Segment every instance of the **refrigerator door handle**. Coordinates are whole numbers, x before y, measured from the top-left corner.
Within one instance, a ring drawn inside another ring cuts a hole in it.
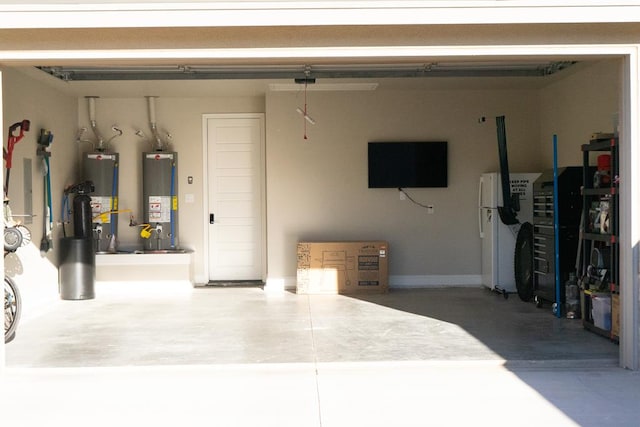
[[[479,183],[478,190],[478,218],[479,232],[480,238],[484,238],[483,215],[483,211],[484,209],[482,205],[482,200],[483,180],[481,176]]]

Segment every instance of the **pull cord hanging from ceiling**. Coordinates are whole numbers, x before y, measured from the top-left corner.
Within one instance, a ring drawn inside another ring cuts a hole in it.
[[[304,84],[304,109],[298,108],[295,110],[302,115],[304,119],[304,133],[303,137],[306,141],[308,139],[307,132],[307,121],[311,124],[315,124],[315,120],[311,117],[308,115],[307,108],[307,87],[308,83],[307,79],[305,79]]]

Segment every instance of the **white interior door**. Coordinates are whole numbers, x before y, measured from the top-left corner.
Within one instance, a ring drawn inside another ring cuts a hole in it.
[[[264,119],[262,114],[246,115],[217,115],[206,118],[208,177],[208,254],[209,280],[261,280],[263,268],[263,171]]]

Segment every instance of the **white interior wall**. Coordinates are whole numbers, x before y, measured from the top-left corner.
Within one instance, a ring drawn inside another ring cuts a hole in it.
[[[57,298],[58,292],[57,281],[57,242],[61,233],[61,228],[54,224],[53,237],[53,249],[44,254],[40,253],[40,245],[43,234],[43,226],[44,186],[41,162],[36,155],[37,139],[41,129],[52,131],[54,138],[50,150],[52,200],[54,221],[59,222],[62,194],[62,190],[67,183],[73,182],[76,155],[74,143],[76,128],[77,105],[76,98],[56,90],[47,85],[37,82],[10,68],[2,68],[3,108],[3,147],[7,146],[6,133],[9,126],[24,119],[30,120],[30,130],[14,148],[9,193],[12,212],[17,215],[24,213],[24,172],[23,167],[24,159],[31,159],[32,167],[32,200],[33,212],[36,216],[31,224],[25,224],[31,232],[31,243],[5,258],[5,272],[11,276],[18,285],[23,299],[23,316],[26,318],[41,312],[52,298]],[[16,216],[16,220],[25,220]]]
[[[566,77],[558,80],[540,90],[540,154],[545,165],[550,168],[553,163],[552,139],[555,133],[558,137],[558,166],[582,165],[582,154],[580,146],[589,142],[591,134],[595,132],[614,132],[614,119],[618,117],[621,106],[622,74],[622,59],[609,59],[596,62],[578,64],[573,72],[567,73]]]
[[[289,287],[295,284],[297,242],[319,240],[387,240],[390,244],[390,273],[392,285],[480,284],[480,244],[477,214],[477,183],[480,173],[498,170],[496,115],[506,115],[511,170],[515,172],[537,171],[540,166],[538,151],[538,93],[534,90],[506,90],[388,91],[381,90],[373,92],[309,92],[307,101],[309,113],[318,123],[307,127],[308,140],[303,139],[303,120],[294,110],[305,102],[301,93],[270,93],[267,97],[267,180],[268,270],[269,280]],[[449,188],[407,190],[417,201],[434,206],[434,214],[427,214],[424,209],[400,199],[397,189],[367,189],[367,141],[447,140],[449,144]],[[480,124],[478,119],[484,116],[488,120]]]

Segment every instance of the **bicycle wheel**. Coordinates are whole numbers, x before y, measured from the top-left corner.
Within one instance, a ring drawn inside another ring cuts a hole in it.
[[[5,292],[4,307],[5,344],[9,342],[15,337],[15,333],[19,321],[22,308],[21,307],[21,298],[17,287],[13,281],[9,277],[5,276],[4,283]]]

